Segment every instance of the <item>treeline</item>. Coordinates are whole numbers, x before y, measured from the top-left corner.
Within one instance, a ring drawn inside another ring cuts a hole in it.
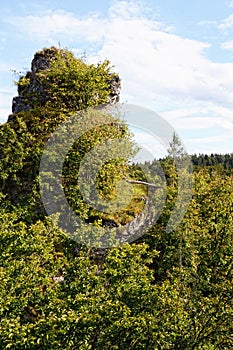
[[[200,168],[207,167],[218,167],[223,169],[227,171],[233,169],[233,153],[228,153],[226,154],[211,154],[209,155],[205,154],[201,154],[197,155],[195,154],[191,156],[191,160],[193,164],[195,170],[199,170]]]
[[[213,153],[209,155],[205,154],[198,154],[190,155],[190,160],[193,167],[193,171],[197,172],[198,171],[203,168],[207,170],[217,170],[225,173],[226,174],[230,175],[233,168],[233,153],[221,154],[213,154]],[[172,164],[172,156],[166,156],[168,157],[161,158],[158,160],[150,161],[146,161],[144,167],[146,166],[151,169],[155,168],[156,170],[158,166],[158,162],[164,167],[164,165],[168,163]]]

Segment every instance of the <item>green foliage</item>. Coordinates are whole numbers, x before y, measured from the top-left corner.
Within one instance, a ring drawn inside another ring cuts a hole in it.
[[[30,85],[30,81],[29,77],[25,76],[23,76],[19,79],[20,80],[15,82],[15,83],[18,87],[19,92],[23,94],[27,94],[27,91]]]
[[[110,62],[106,61],[102,63],[98,63],[96,67],[94,64],[89,65],[80,59],[75,58],[71,52],[60,50],[52,61],[49,70],[37,72],[37,76],[43,86],[47,99],[46,105],[48,108],[57,109],[79,110],[91,106],[95,106],[107,102],[110,91],[110,80],[112,77],[110,73]]]
[[[37,71],[35,75],[39,87],[39,91],[28,88],[32,73],[28,72],[25,77],[21,77],[18,83],[19,91],[32,107],[29,111],[19,113],[9,122],[0,127],[1,152],[0,156],[1,164],[0,183],[3,191],[14,204],[30,204],[35,218],[43,214],[43,207],[41,203],[38,182],[40,160],[46,143],[51,134],[61,123],[70,118],[78,111],[106,103],[111,92],[110,83],[115,74],[111,73],[109,60],[102,63],[88,65],[84,60],[75,58],[72,53],[66,50],[51,48],[38,53],[38,55],[48,57],[51,53],[49,68]],[[98,126],[83,134],[73,146],[66,158],[63,171],[63,184],[67,199],[79,216],[85,218],[89,217],[90,221],[102,219],[110,219],[89,208],[82,198],[77,180],[79,166],[82,159],[92,148],[111,139],[123,139],[128,142],[129,158],[134,152],[134,146],[130,140],[130,135],[126,125],[113,116],[112,121],[109,125]],[[99,174],[97,188],[101,197],[107,199],[115,196],[117,182],[127,175],[127,164],[119,157],[107,162]],[[98,111],[91,110],[92,123],[98,122]],[[118,213],[115,218],[111,216],[111,220],[121,223]],[[70,138],[64,129],[64,144]],[[128,219],[132,218],[132,211]]]
[[[159,161],[165,172],[167,183],[167,197],[166,204],[158,221],[148,232],[136,242],[109,249],[88,248],[71,240],[46,217],[39,205],[38,176],[39,165],[45,142],[60,123],[70,117],[77,108],[97,104],[95,91],[99,91],[99,102],[105,99],[106,78],[109,74],[108,65],[94,67],[73,58],[71,54],[58,51],[65,56],[57,56],[47,73],[37,74],[50,97],[44,106],[37,103],[31,111],[19,113],[13,121],[0,126],[0,179],[2,190],[0,197],[0,349],[22,350],[27,349],[78,349],[82,350],[101,349],[148,349],[155,350],[168,349],[227,350],[233,348],[233,244],[232,239],[233,209],[232,172],[207,167],[196,171],[193,197],[183,221],[176,230],[166,234],[166,226],[176,201],[178,184],[177,172],[172,157]],[[101,214],[86,205],[81,196],[78,181],[78,169],[85,155],[103,142],[125,138],[127,151],[133,155],[134,148],[126,125],[115,118],[111,124],[95,127],[81,136],[69,151],[63,169],[63,185],[67,198],[79,216],[100,226],[105,219],[120,225],[126,223],[143,210],[147,191],[144,185],[134,185],[133,198],[127,207],[119,213]],[[124,178],[146,181],[138,165],[131,165],[119,156],[105,163],[98,173],[97,186],[101,198],[111,200],[116,197],[118,181]],[[153,163],[145,165],[152,170],[149,181],[158,182],[157,164]],[[26,95],[28,90],[27,79],[21,79],[20,87]],[[92,78],[94,73],[104,78],[99,82]],[[75,93],[80,94],[80,100],[75,99]],[[85,87],[91,80],[85,96]],[[56,155],[51,154],[51,159],[55,161]]]
[[[213,154],[213,153],[210,155],[206,155],[202,154],[196,155],[192,155],[192,161],[195,170],[199,170],[203,167],[208,167],[210,171],[215,170],[220,170],[224,175],[224,173],[229,175],[231,172],[233,168],[233,153],[229,154]]]
[[[5,349],[57,349],[61,347],[65,349],[189,349],[228,349],[232,347],[233,286],[232,279],[232,230],[233,214],[232,177],[223,178],[216,172],[213,178],[206,170],[196,174],[194,196],[183,222],[177,230],[168,235],[164,231],[165,219],[163,215],[155,227],[151,229],[149,234],[140,239],[141,243],[126,244],[121,247],[106,250],[90,249],[78,245],[57,229],[46,219],[32,224],[27,224],[21,220],[23,209],[9,207],[2,196],[0,248],[1,252],[0,268],[1,278],[1,305],[0,348]],[[55,280],[62,276],[60,283]]]

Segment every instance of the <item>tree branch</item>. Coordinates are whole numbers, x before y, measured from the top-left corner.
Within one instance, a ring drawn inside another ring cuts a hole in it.
[[[126,182],[134,184],[140,184],[145,185],[156,188],[157,189],[162,188],[162,187],[155,184],[146,182],[144,181],[134,180],[124,179]]]

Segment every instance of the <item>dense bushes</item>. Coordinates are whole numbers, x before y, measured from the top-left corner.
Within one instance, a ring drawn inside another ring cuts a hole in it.
[[[65,233],[57,228],[43,212],[38,213],[39,194],[38,187],[38,168],[45,141],[57,125],[69,115],[63,89],[69,88],[68,81],[74,76],[73,85],[80,82],[76,75],[77,65],[88,72],[88,66],[68,54],[64,62],[60,59],[54,60],[54,67],[49,72],[49,78],[54,85],[46,87],[51,98],[48,107],[35,105],[30,111],[18,113],[14,120],[1,126],[1,155],[0,181],[3,190],[0,194],[0,301],[0,349],[81,349],[152,349],[224,349],[233,348],[233,292],[232,269],[233,244],[232,239],[233,209],[232,173],[205,168],[196,171],[193,197],[183,221],[176,230],[166,234],[166,226],[174,204],[176,193],[176,181],[170,181],[175,172],[170,158],[161,162],[167,176],[167,202],[157,224],[136,242],[118,247],[105,249],[90,248],[72,241]],[[147,195],[145,187],[139,186],[127,210],[110,216],[99,214],[82,206],[76,183],[78,166],[84,153],[107,136],[116,138],[124,135],[131,145],[127,126],[121,123],[121,129],[116,122],[104,129],[97,128],[83,137],[78,145],[71,150],[64,173],[66,193],[78,214],[85,216],[91,223],[95,219],[100,226],[102,219],[111,220],[119,225],[128,221],[142,210],[142,197]],[[111,198],[115,182],[126,176],[140,180],[141,174],[137,167],[119,159],[108,163],[99,175],[99,191],[107,198]],[[91,68],[84,81],[88,85],[93,74],[105,74],[106,65]],[[50,104],[55,99],[60,106],[60,112]],[[68,101],[77,101],[70,96]],[[40,79],[47,79],[44,74]],[[92,78],[90,88],[94,85]],[[67,63],[72,61],[71,68]],[[22,80],[21,85],[28,82]],[[23,91],[27,91],[26,84]]]

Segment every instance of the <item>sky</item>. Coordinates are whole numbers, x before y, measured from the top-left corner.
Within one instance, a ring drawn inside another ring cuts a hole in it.
[[[35,52],[49,46],[58,46],[72,50],[77,57],[85,52],[90,63],[95,63],[109,59],[122,80],[121,102],[135,104],[150,109],[168,121],[181,138],[188,153],[233,153],[233,1],[229,0],[145,0],[141,1],[79,0],[56,1],[10,0],[1,5],[0,24],[0,122],[4,123],[11,112],[12,97],[18,95],[14,81],[31,68],[30,64]],[[137,130],[137,136],[151,145],[150,137]]]

